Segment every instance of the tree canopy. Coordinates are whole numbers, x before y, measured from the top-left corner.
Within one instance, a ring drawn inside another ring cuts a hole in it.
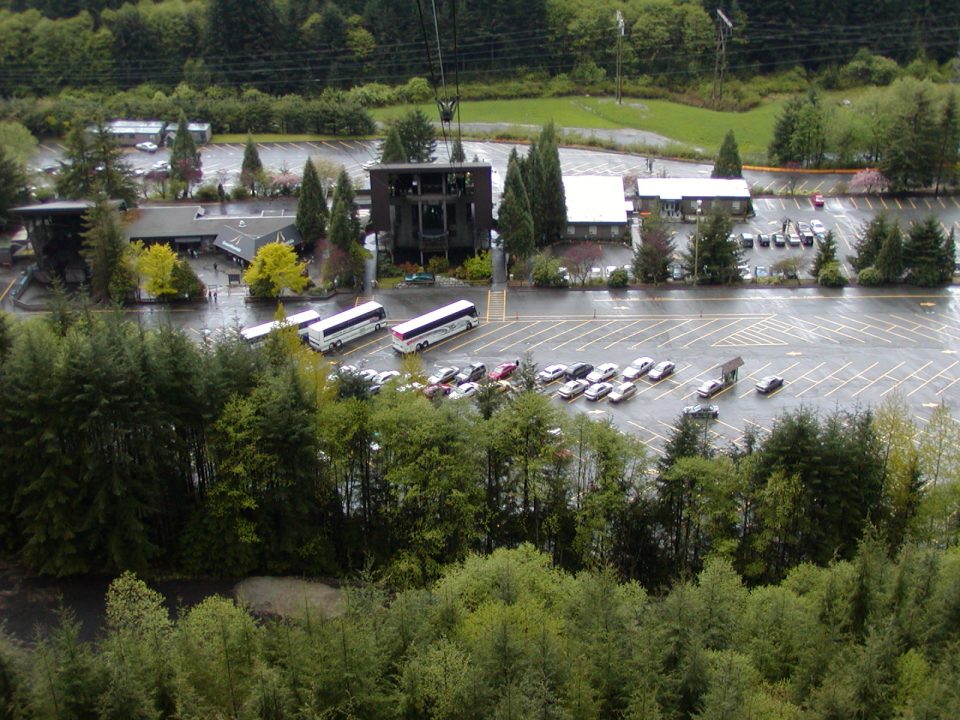
[[[262,297],[279,297],[283,291],[288,289],[296,293],[304,289],[309,281],[306,275],[306,264],[298,261],[296,254],[292,247],[280,242],[272,242],[261,247],[243,276],[244,281],[249,287],[252,295]]]

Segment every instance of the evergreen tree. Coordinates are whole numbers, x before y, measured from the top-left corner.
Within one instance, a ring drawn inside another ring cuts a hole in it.
[[[669,275],[669,266],[673,259],[675,252],[672,232],[667,227],[658,213],[654,213],[643,219],[641,231],[641,247],[635,252],[633,263],[635,276],[643,281],[658,283],[667,279]]]
[[[119,213],[105,195],[97,197],[96,204],[84,215],[83,254],[90,271],[90,288],[94,301],[103,301],[107,300],[119,303],[123,302],[136,287],[131,248],[124,234]]]
[[[10,220],[9,211],[23,200],[26,194],[26,179],[22,169],[17,161],[8,153],[4,147],[0,145],[0,231],[4,231]]]
[[[532,255],[534,248],[534,229],[529,200],[518,166],[516,148],[511,153],[504,185],[504,189],[499,208],[498,224],[505,251],[521,264]]]
[[[544,243],[551,243],[562,238],[567,224],[567,208],[555,124],[551,121],[542,129],[537,143],[540,156],[540,171],[543,185],[541,201],[537,203],[538,212],[543,214],[541,231]]]
[[[381,148],[380,163],[404,163],[408,162],[408,154],[405,148],[396,124],[390,126],[383,144]]]
[[[901,85],[894,117],[885,139],[885,151],[881,159],[880,170],[889,179],[891,190],[899,192],[926,187],[932,184],[937,167],[938,131],[933,110],[932,91],[929,85],[914,82]]]
[[[952,234],[949,238],[943,233],[938,218],[932,215],[925,219],[912,223],[904,248],[905,266],[909,273],[909,283],[923,287],[933,287],[949,281],[953,273],[953,263],[948,264],[953,253],[948,248],[947,243],[953,241]]]
[[[857,272],[874,265],[882,247],[886,239],[893,230],[894,225],[887,213],[881,211],[866,225],[861,236],[854,245],[854,255],[846,258]]]
[[[899,282],[904,271],[903,241],[902,234],[898,223],[896,221],[889,230],[877,255],[874,266],[881,274],[885,282]]]
[[[66,137],[64,158],[61,162],[61,171],[56,180],[57,193],[63,197],[75,199],[85,198],[92,199],[100,192],[112,199],[120,199],[132,205],[138,193],[129,167],[124,160],[121,149],[102,121],[98,121],[91,133],[79,123]]]
[[[704,283],[728,283],[739,277],[737,267],[740,256],[739,244],[729,237],[733,227],[730,218],[718,208],[699,225],[698,234],[692,238],[684,255],[684,264]]]
[[[531,145],[525,158],[518,155],[514,156],[529,202],[531,219],[533,224],[533,237],[537,246],[545,245],[547,219],[545,215],[545,194],[542,159],[536,140]]]
[[[240,183],[247,186],[253,195],[256,195],[256,191],[263,178],[263,166],[256,145],[251,136],[248,136],[245,146],[240,175]]]
[[[342,166],[335,182],[330,218],[330,234],[331,240],[335,246],[345,249],[359,241],[361,229],[359,218],[359,212],[355,200],[355,193],[350,177]],[[334,239],[334,219],[338,221],[338,230]],[[341,222],[345,218],[345,224]]]
[[[170,156],[171,178],[183,186],[184,198],[189,196],[193,185],[202,178],[202,162],[193,137],[189,131],[185,113],[181,111],[176,134]]]
[[[958,105],[957,94],[954,90],[948,93],[944,104],[938,129],[938,142],[936,178],[936,191],[938,195],[942,184],[947,186],[956,184],[958,175],[958,163],[960,163],[960,114],[958,114]]]
[[[297,209],[296,226],[306,246],[311,246],[319,239],[324,236],[329,213],[324,190],[312,160],[308,158],[305,164]]]
[[[436,148],[436,131],[426,116],[420,108],[412,110],[396,121],[394,125],[399,135],[402,146],[406,151],[408,162],[419,163],[428,163],[434,160]]]
[[[795,155],[792,139],[799,122],[799,116],[804,104],[803,98],[796,97],[789,100],[784,106],[776,121],[770,146],[767,151],[770,159],[783,165],[798,159]]]
[[[819,278],[821,271],[828,265],[837,263],[837,245],[834,237],[832,231],[828,231],[823,239],[817,241],[817,252],[813,264],[811,272],[815,278]]]
[[[724,139],[715,162],[711,175],[714,178],[742,178],[742,164],[737,143],[734,135],[733,130],[729,130]]]
[[[465,151],[459,134],[454,140],[450,155],[450,159],[452,163],[462,163],[466,161]]]

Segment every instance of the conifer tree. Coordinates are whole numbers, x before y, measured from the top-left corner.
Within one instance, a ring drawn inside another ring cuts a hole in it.
[[[355,192],[350,178],[345,169],[341,167],[334,189],[332,205],[330,215],[330,236],[334,245],[346,249],[350,244],[358,242],[361,229],[358,210],[355,200]],[[338,230],[334,239],[334,225],[335,219],[338,224]],[[341,221],[345,219],[345,224]]]
[[[178,123],[178,127],[171,152],[170,158],[171,178],[182,184],[185,197],[189,196],[193,185],[202,177],[202,162],[193,137],[190,132],[185,113],[181,111]]]
[[[737,143],[734,135],[733,130],[729,130],[724,139],[715,162],[712,172],[711,177],[716,178],[742,178],[742,164]]]
[[[132,256],[129,244],[124,234],[118,211],[105,196],[101,194],[94,205],[84,216],[85,229],[83,233],[83,254],[90,271],[90,288],[94,301],[110,300],[114,302],[123,302],[127,295],[135,289],[135,281]]]
[[[815,278],[819,278],[821,270],[826,266],[837,262],[837,245],[834,237],[832,231],[828,231],[825,237],[817,242],[817,251],[811,272]]]
[[[942,231],[939,220],[933,215],[913,223],[904,246],[905,266],[910,271],[909,283],[923,287],[933,287],[948,281],[952,275],[953,270],[952,257],[952,235],[948,238]],[[949,250],[947,245],[949,238],[951,245]]]
[[[522,263],[534,252],[534,229],[530,209],[530,204],[517,161],[517,154],[515,148],[511,153],[504,185],[504,190],[499,209],[499,228],[505,251]]]
[[[240,182],[247,187],[253,195],[256,195],[257,186],[262,179],[263,173],[263,166],[256,145],[251,136],[248,136],[245,146],[240,175]]]
[[[537,203],[538,212],[542,213],[542,226],[540,230],[545,244],[562,238],[567,224],[567,208],[555,124],[551,121],[542,130],[537,143],[540,157],[540,171],[543,185],[542,194],[542,201]],[[537,242],[542,242],[538,237]]]
[[[955,185],[958,177],[958,164],[960,164],[960,113],[958,109],[957,93],[951,90],[946,99],[938,128],[938,143],[936,179],[936,193],[939,194],[941,186]]]
[[[454,140],[450,155],[450,159],[452,163],[462,163],[466,161],[465,151],[460,137],[458,135]]]
[[[305,164],[297,209],[296,225],[305,245],[310,246],[324,235],[329,212],[327,207],[325,195],[320,179],[312,160],[308,158]]]
[[[387,134],[381,149],[380,163],[404,163],[408,162],[408,154],[405,148],[398,129],[396,125],[391,125],[388,130]]]
[[[903,248],[903,240],[901,231],[898,223],[894,222],[884,239],[875,261],[874,266],[880,273],[885,282],[898,282],[902,276],[904,267]]]
[[[433,161],[436,149],[436,133],[433,126],[421,109],[415,108],[394,123],[401,140],[402,146],[405,150],[408,162],[419,163],[428,163]]]
[[[874,265],[885,240],[893,229],[892,221],[885,212],[880,212],[866,225],[861,236],[854,245],[854,254],[846,258],[857,272]]]
[[[9,221],[9,210],[20,202],[25,197],[26,181],[23,171],[18,162],[8,153],[4,147],[0,145],[0,231],[5,229]]]

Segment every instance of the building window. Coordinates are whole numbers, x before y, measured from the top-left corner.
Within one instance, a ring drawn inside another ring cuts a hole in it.
[[[588,229],[588,234],[592,237],[593,237],[597,236],[598,232],[597,227],[596,225],[590,225]]]
[[[620,229],[616,226],[611,226],[610,229],[610,235],[613,239],[618,237],[620,233]]]
[[[574,226],[570,225],[568,225],[566,231],[568,236],[572,236],[575,234],[575,230]]]
[[[732,212],[739,212],[741,209],[741,201],[737,200],[732,200],[731,203],[731,208]]]

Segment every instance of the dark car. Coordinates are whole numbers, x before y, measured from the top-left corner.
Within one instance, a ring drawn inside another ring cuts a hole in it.
[[[740,243],[743,248],[753,248],[754,244],[754,237],[752,233],[746,232],[742,232],[740,235]]]
[[[484,363],[476,362],[463,368],[457,375],[455,380],[458,385],[468,382],[472,382],[480,380],[486,373],[486,367]]]
[[[755,386],[758,392],[762,394],[767,394],[783,386],[784,380],[781,376],[771,375],[762,378]]]
[[[688,406],[683,409],[683,414],[696,419],[716,419],[719,415],[719,407],[716,405],[699,405]]]
[[[594,368],[591,364],[583,362],[577,362],[569,367],[566,372],[565,375],[566,380],[582,379],[586,377]]]
[[[764,233],[759,233],[757,236],[757,241],[760,247],[769,247],[771,243],[771,235]]]
[[[809,230],[805,230],[807,231],[802,231],[800,237],[802,245],[810,247],[814,245],[815,236],[813,232]]]
[[[781,247],[781,248],[786,246],[786,236],[782,233],[773,233],[772,238],[773,244],[777,247]]]

